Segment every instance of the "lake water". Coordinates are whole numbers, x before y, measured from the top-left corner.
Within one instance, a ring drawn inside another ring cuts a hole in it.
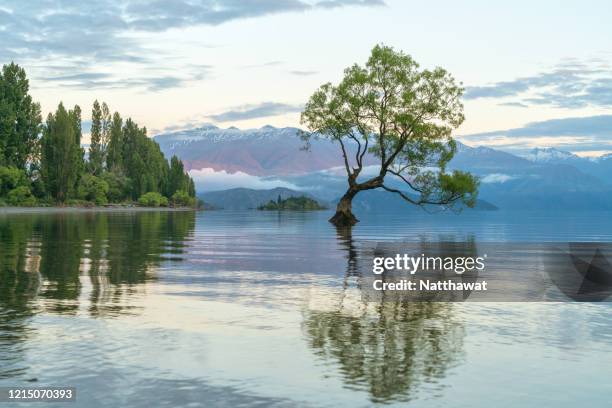
[[[330,213],[210,212],[168,212],[2,215],[0,223],[0,386],[69,386],[77,388],[77,403],[65,403],[69,407],[240,406],[323,407],[389,405],[425,407],[606,407],[612,400],[612,305],[608,303],[368,303],[361,300],[353,261],[361,245],[370,241],[471,239],[477,242],[550,241],[612,241],[612,213],[568,214],[481,212],[433,215],[413,211],[388,217],[365,216],[352,231],[338,231],[326,221]]]

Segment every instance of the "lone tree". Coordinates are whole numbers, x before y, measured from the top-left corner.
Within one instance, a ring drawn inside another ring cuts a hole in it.
[[[348,189],[338,203],[336,213],[329,221],[338,226],[354,225],[358,221],[352,212],[352,200],[361,191],[380,188],[398,195],[409,203],[420,206],[435,205],[449,208],[458,203],[473,207],[477,198],[478,180],[469,173],[458,171],[446,173],[445,168],[456,152],[456,145],[450,133],[464,121],[463,106],[460,100],[463,90],[445,69],[419,70],[419,66],[411,57],[388,46],[376,45],[364,67],[355,64],[345,70],[343,79],[338,85],[324,84],[311,96],[301,116],[301,122],[309,130],[301,134],[308,146],[312,138],[324,137],[339,143],[348,177]],[[375,176],[364,180],[359,178],[364,166],[366,154],[376,159],[381,168]],[[398,182],[405,187],[397,188]],[[396,179],[392,185],[390,179]]]

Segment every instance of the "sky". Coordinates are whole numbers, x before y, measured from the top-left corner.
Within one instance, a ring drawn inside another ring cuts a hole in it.
[[[519,151],[534,147],[552,146],[588,157],[612,151],[612,9],[606,1],[516,1],[503,3],[487,1],[303,0],[177,0],[173,1],[149,0],[78,2],[66,0],[3,0],[0,4],[0,63],[17,62],[27,70],[33,97],[40,102],[45,114],[55,109],[60,100],[69,106],[79,104],[87,117],[94,99],[106,102],[111,108],[147,127],[150,135],[212,122],[221,127],[299,126],[299,113],[310,95],[323,83],[340,81],[344,67],[365,62],[373,45],[383,43],[409,54],[425,68],[444,67],[464,86],[465,122],[454,134],[465,143]]]

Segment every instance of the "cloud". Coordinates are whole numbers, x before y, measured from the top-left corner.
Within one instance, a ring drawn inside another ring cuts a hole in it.
[[[291,73],[291,74],[299,76],[309,76],[314,75],[318,73],[318,71],[306,70],[293,70],[289,72]]]
[[[198,128],[205,126],[212,126],[211,124],[204,122],[200,119],[188,119],[172,125],[166,126],[160,129],[151,129],[150,132],[151,135],[155,136],[167,133],[171,133],[184,130],[188,130]]]
[[[319,1],[314,4],[314,7],[321,8],[335,8],[347,6],[384,6],[387,4],[381,0],[328,0],[326,1]]]
[[[504,183],[517,177],[505,174],[497,173],[491,173],[493,174],[489,174],[479,180],[485,184]]]
[[[172,28],[200,25],[218,25],[240,19],[260,17],[270,15],[291,12],[299,12],[317,9],[332,9],[351,6],[368,7],[386,5],[380,0],[334,0],[313,2],[300,0],[269,0],[257,1],[227,0],[223,1],[205,0],[196,3],[184,0],[169,2],[161,0],[152,0],[148,1],[131,1],[125,10],[132,19],[129,22],[130,27],[150,31],[157,31]]]
[[[464,97],[469,100],[485,98],[514,98],[503,105],[524,107],[536,105],[575,109],[591,106],[602,107],[609,107],[612,102],[612,71],[607,64],[598,60],[583,62],[572,60],[558,65],[550,71],[531,76],[519,78],[511,81],[502,81],[488,85],[467,87]]]
[[[278,66],[284,64],[284,61],[276,60],[272,61],[270,61],[263,63],[255,64],[245,65],[242,67],[248,69],[255,68],[265,68],[269,67]]]
[[[145,76],[138,78],[123,77],[101,72],[88,72],[77,74],[71,74],[55,76],[38,76],[35,78],[39,80],[44,84],[60,84],[64,87],[80,89],[115,89],[138,88],[144,89],[150,92],[155,92],[184,86],[191,82],[203,79],[207,76],[209,67],[198,66],[197,72],[187,73],[189,74],[184,76],[175,76],[171,75],[155,76],[147,75],[145,70]]]
[[[344,165],[340,166],[336,166],[316,172],[318,174],[335,176],[346,177],[346,169]],[[360,177],[370,177],[378,175],[380,171],[380,165],[367,165],[362,168],[360,173]]]
[[[182,86],[185,81],[180,78],[172,76],[164,76],[162,77],[152,78],[145,80],[147,84],[148,89],[152,91],[156,91],[178,87]]]
[[[274,116],[295,112],[299,112],[303,109],[303,105],[295,105],[282,103],[268,102],[264,102],[256,105],[243,105],[218,114],[210,115],[208,117],[217,122],[239,121],[243,120]]]
[[[269,189],[277,187],[284,187],[300,191],[300,187],[292,183],[272,177],[261,177],[255,176],[242,172],[229,173],[225,170],[217,171],[211,168],[204,168],[199,170],[193,170],[189,171],[190,176],[193,178],[198,187],[198,191],[213,191],[239,187],[258,189]]]
[[[203,0],[195,2],[190,0],[165,1],[161,0],[99,0],[94,2],[65,0],[50,1],[46,0],[4,0],[0,12],[0,60],[30,61],[37,63],[44,61],[61,61],[69,69],[82,63],[95,68],[102,63],[124,62],[150,65],[153,61],[149,56],[157,53],[151,53],[151,43],[138,33],[164,32],[173,29],[205,25],[217,25],[241,19],[254,18],[276,14],[321,9],[332,9],[346,7],[369,7],[385,5],[382,1],[352,0],[317,1],[299,0],[266,0],[254,1],[232,0]]]
[[[466,141],[513,148],[525,147],[526,144],[536,145],[545,143],[546,145],[563,147],[568,150],[575,151],[608,150],[612,147],[612,115],[598,115],[594,116],[561,118],[528,123],[522,127],[478,133],[461,136],[461,141]]]
[[[0,58],[16,60],[43,58],[76,60],[83,57],[94,58],[97,62],[124,61],[146,61],[141,55],[145,55],[136,42],[124,35],[130,27],[123,19],[119,6],[108,1],[76,3],[65,1],[50,2],[40,1],[23,2],[10,0],[5,3],[5,10],[0,10],[0,35],[3,45],[0,49]]]
[[[591,136],[603,138],[611,138],[612,134],[612,115],[596,115],[598,116],[580,117],[573,117],[534,122],[528,123],[522,127],[474,134],[466,136],[472,138],[483,137],[502,134],[508,136],[527,136],[534,137],[557,136],[567,135],[576,136]]]
[[[514,107],[527,108],[528,106],[528,105],[523,103],[517,102],[504,102],[506,103],[501,103],[497,105],[503,106]]]
[[[110,74],[99,72],[94,73],[90,72],[88,73],[84,73],[55,76],[44,77],[40,78],[48,82],[72,82],[91,81],[95,81],[110,78],[111,76]]]

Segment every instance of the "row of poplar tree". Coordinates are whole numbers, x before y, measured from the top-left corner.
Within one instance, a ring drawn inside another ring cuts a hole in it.
[[[81,143],[83,133],[80,106],[67,110],[61,102],[56,111],[48,115],[46,122],[42,122],[40,105],[34,102],[29,94],[29,83],[23,68],[12,63],[3,66],[0,76],[0,204],[25,205],[92,202],[98,205],[109,203],[136,202],[149,206],[169,205],[192,206],[196,203],[194,182],[185,171],[182,162],[174,155],[168,163],[155,140],[148,138],[146,127],[140,127],[130,119],[124,120],[118,112],[112,114],[105,103],[93,102],[90,146],[87,154]]]

